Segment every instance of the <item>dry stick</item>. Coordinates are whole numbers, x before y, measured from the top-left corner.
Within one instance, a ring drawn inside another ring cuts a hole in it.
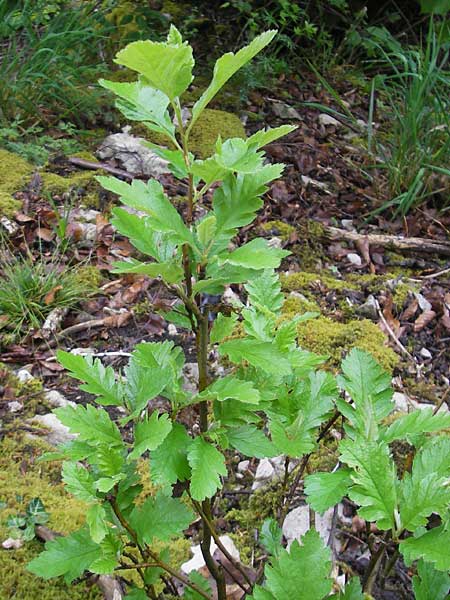
[[[420,277],[421,280],[425,280],[432,279],[439,277],[448,273],[450,273],[450,268],[445,268],[447,269],[444,269],[435,273],[434,273]]]
[[[433,411],[433,415],[436,415],[441,407],[444,403],[446,399],[450,392],[450,387],[448,387],[443,395],[441,399],[436,406]]]
[[[76,157],[68,157],[68,161],[72,164],[86,169],[93,170],[103,170],[117,176],[125,178],[129,180],[133,180],[136,176],[124,170],[113,167],[105,163],[90,161]]]
[[[383,246],[384,248],[393,249],[402,252],[416,252],[427,254],[434,253],[446,256],[450,256],[450,242],[439,240],[435,240],[424,238],[411,237],[403,238],[397,236],[378,234],[362,234],[337,228],[336,227],[326,226],[324,229],[324,237],[329,240],[345,240],[355,242],[367,241],[370,246]]]
[[[389,335],[397,346],[401,351],[403,353],[418,367],[416,359],[414,358],[406,348],[400,341],[390,326],[381,310],[378,300],[375,299],[375,307],[379,316]]]
[[[370,595],[372,590],[380,565],[383,557],[388,543],[392,535],[390,530],[388,530],[383,537],[377,550],[372,556],[366,572],[363,579],[363,590]]]

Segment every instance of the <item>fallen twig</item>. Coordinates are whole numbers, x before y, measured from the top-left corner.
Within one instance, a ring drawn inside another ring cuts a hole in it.
[[[328,226],[324,228],[324,236],[329,240],[345,240],[355,242],[366,241],[371,246],[381,246],[385,248],[392,249],[402,252],[412,252],[430,254],[437,254],[450,256],[450,242],[442,240],[435,240],[426,238],[408,237],[405,238],[397,236],[381,234],[363,234],[334,227]]]
[[[134,179],[134,175],[124,170],[113,167],[105,163],[90,161],[81,158],[75,157],[68,157],[68,161],[72,164],[78,166],[82,168],[93,170],[102,170],[126,179],[130,180]]]

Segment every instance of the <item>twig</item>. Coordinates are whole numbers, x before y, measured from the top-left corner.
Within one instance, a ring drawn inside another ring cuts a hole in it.
[[[450,392],[450,387],[448,387],[442,396],[442,397],[436,406],[433,411],[433,415],[436,415],[441,407],[444,403],[446,400],[446,399]]]
[[[389,335],[397,346],[413,363],[417,364],[417,361],[400,341],[390,326],[381,310],[378,300],[375,299],[375,306],[378,314]]]
[[[117,176],[125,178],[132,181],[135,177],[134,175],[124,170],[113,167],[105,163],[90,161],[81,158],[75,157],[68,157],[68,161],[72,164],[80,167],[91,170],[103,170]]]
[[[444,269],[435,273],[433,273],[419,278],[423,280],[433,279],[439,277],[448,273],[450,273],[450,267],[445,269]]]

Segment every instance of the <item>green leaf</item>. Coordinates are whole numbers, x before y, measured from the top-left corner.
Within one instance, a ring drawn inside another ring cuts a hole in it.
[[[135,507],[130,516],[130,523],[132,527],[137,533],[141,543],[151,544],[154,539],[162,541],[167,541],[171,538],[182,533],[183,530],[187,528],[194,519],[194,514],[183,502],[176,498],[171,497],[159,492],[156,496],[147,498],[143,505]]]
[[[227,472],[224,456],[212,445],[208,443],[200,436],[194,439],[189,448],[188,455],[188,460],[192,471],[190,487],[191,494],[193,499],[198,501],[202,501],[207,498],[211,498],[221,486],[220,476],[226,476]]]
[[[331,507],[335,506],[347,493],[348,489],[352,482],[350,469],[341,468],[334,472],[320,472],[306,476],[304,490],[308,498],[308,502],[315,511],[322,514]]]
[[[365,600],[367,597],[363,593],[361,583],[358,577],[353,577],[345,586],[344,590],[338,594],[334,594],[330,596],[328,600]]]
[[[277,348],[273,343],[250,339],[234,339],[222,343],[219,347],[219,354],[228,356],[233,363],[238,364],[245,361],[256,367],[260,368],[267,373],[281,376],[290,375],[291,369],[288,359]]]
[[[146,349],[140,343],[133,352],[125,372],[126,379],[125,392],[131,411],[130,417],[137,417],[146,407],[149,401],[161,394],[166,386],[170,377],[170,371],[168,366],[164,363],[158,364],[155,358],[151,352],[152,348],[148,349],[146,360],[142,357]]]
[[[57,359],[62,366],[69,371],[70,376],[85,382],[79,388],[85,391],[98,396],[97,402],[106,405],[123,405],[123,393],[122,386],[116,380],[115,374],[112,367],[104,367],[99,359],[94,360],[89,355],[85,357],[60,350],[57,350]]]
[[[278,314],[282,307],[284,300],[284,296],[281,290],[281,286],[278,275],[270,268],[259,273],[250,281],[244,286],[251,304],[255,306],[260,306],[264,307],[273,313]]]
[[[450,571],[450,554],[448,550],[450,546],[450,529],[446,529],[444,525],[428,530],[418,537],[410,537],[400,542],[400,550],[404,557],[405,561],[408,565],[417,559],[422,559],[426,562],[432,563],[437,570],[446,572]]]
[[[232,313],[230,316],[226,316],[219,312],[213,324],[210,335],[210,341],[212,344],[220,342],[225,338],[231,335],[236,325],[238,319],[238,315],[236,313]]]
[[[183,280],[184,273],[181,264],[177,264],[174,258],[171,262],[157,263],[143,263],[133,259],[129,261],[119,261],[114,263],[113,266],[112,272],[117,274],[126,273],[133,273],[146,275],[152,278],[160,277],[169,284],[178,283]]]
[[[418,0],[420,4],[421,8],[421,12],[426,14],[445,15],[449,12],[450,8],[449,5],[448,0]]]
[[[49,518],[49,513],[46,512],[44,505],[39,497],[34,497],[28,504],[26,509],[26,513],[29,520],[34,524],[43,524],[47,522]]]
[[[69,583],[83,574],[96,559],[100,557],[101,553],[100,547],[91,538],[87,528],[83,528],[65,537],[57,537],[56,539],[45,544],[45,550],[28,564],[27,570],[36,575],[46,579],[60,576],[64,576],[66,582]]]
[[[450,427],[450,414],[446,413],[440,413],[433,415],[433,408],[427,408],[423,410],[416,410],[395,420],[381,435],[382,440],[390,444],[393,440],[404,439],[410,441],[416,434],[431,433]]]
[[[146,416],[144,420],[137,423],[135,429],[134,449],[129,455],[129,460],[137,459],[148,450],[152,451],[159,447],[172,429],[172,423],[167,413],[159,415],[155,410],[149,418]]]
[[[65,484],[67,491],[76,497],[87,502],[92,502],[97,500],[95,480],[92,474],[84,467],[75,462],[64,462],[62,468],[62,479]]]
[[[174,44],[173,40],[169,42],[156,42],[148,40],[142,40],[130,43],[116,55],[115,62],[125,66],[143,75],[152,87],[160,90],[171,100],[181,95],[188,87],[193,80],[192,72],[194,61],[191,47],[178,41]],[[175,26],[171,25],[171,29]]]
[[[229,79],[243,66],[247,63],[266,46],[267,46],[276,34],[276,30],[269,30],[256,37],[251,43],[240,50],[236,53],[227,53],[217,60],[214,69],[212,81],[200,98],[195,104],[192,111],[192,117],[189,126],[189,131],[204,109]]]
[[[255,145],[257,149],[258,149],[288,134],[297,129],[297,126],[291,125],[282,125],[282,126],[260,130],[255,133],[247,139],[248,145]]]
[[[180,423],[174,423],[172,429],[159,447],[155,451],[151,452],[150,459],[150,472],[152,481],[156,484],[162,485],[166,489],[170,489],[170,485],[174,484],[178,481],[184,481],[190,477],[190,469],[187,458],[187,452],[192,440],[188,435],[185,428]]]
[[[246,456],[260,458],[276,456],[277,452],[276,449],[264,432],[253,425],[244,425],[240,427],[227,429],[227,437],[231,446]]]
[[[280,552],[277,560],[273,560],[271,565],[265,566],[265,574],[266,580],[264,588],[257,586],[252,597],[256,600],[285,600],[289,599],[302,600],[321,600],[328,595],[332,587],[332,580],[329,576],[331,565],[331,560],[330,550],[324,546],[319,534],[315,530],[310,530],[303,537],[301,546],[295,539],[290,548],[290,552],[283,549]]]
[[[390,375],[382,369],[369,353],[353,348],[342,364],[343,375],[341,382],[343,386],[355,403],[353,407],[342,399],[337,401],[338,408],[350,422],[355,431],[370,440],[378,439],[378,423],[393,411],[391,380]]]
[[[211,586],[208,580],[204,577],[197,571],[192,571],[189,575],[189,580],[195,584],[204,591],[212,597],[212,593]],[[204,597],[194,590],[186,586],[184,591],[183,598],[186,600],[203,600]]]
[[[447,600],[450,589],[450,575],[447,573],[438,571],[430,564],[422,560],[418,561],[417,569],[418,575],[414,576],[412,580],[415,600]]]
[[[243,267],[257,270],[264,269],[278,268],[282,259],[291,253],[281,249],[269,247],[267,240],[259,237],[254,239],[221,258],[222,265],[225,262],[235,266]]]
[[[256,147],[250,149],[246,139],[238,138],[231,138],[223,142],[219,139],[216,145],[216,152],[213,158],[219,167],[226,171],[248,174],[256,172],[260,170],[263,164],[263,152],[256,152]]]
[[[96,408],[89,404],[87,406],[77,405],[75,407],[69,406],[63,408],[59,408],[54,411],[63,424],[70,428],[71,431],[79,434],[80,440],[88,441],[94,445],[105,443],[115,446],[123,446],[123,443],[120,432],[116,425],[112,422],[108,414],[105,410]]]
[[[101,540],[100,547],[101,556],[94,561],[89,567],[90,572],[101,575],[104,574],[112,574],[115,568],[119,564],[118,560],[122,546],[120,539],[116,537],[112,531],[109,531],[105,537]]]
[[[116,106],[127,119],[135,121],[146,122],[147,126],[152,130],[163,134],[174,140],[175,129],[167,110],[169,103],[169,98],[161,91],[147,85],[141,80],[134,82],[116,82],[100,79],[98,84],[114,93],[122,99],[116,101]]]
[[[397,499],[395,465],[389,453],[389,448],[387,444],[370,441],[359,438],[356,442],[345,438],[340,444],[341,460],[355,470],[351,475],[354,485],[350,487],[348,495],[355,502],[361,506],[359,511],[360,516],[368,521],[376,521],[379,528],[384,530],[395,529],[396,521],[394,515],[398,514]]]
[[[231,399],[250,404],[258,404],[260,399],[259,393],[251,381],[245,381],[238,378],[233,375],[228,375],[217,380],[206,388],[202,393],[197,396],[201,399],[206,398],[212,398],[221,401]]]
[[[124,600],[148,600],[148,597],[145,591],[141,588],[133,588],[124,598]]]
[[[108,527],[105,521],[106,519],[106,514],[105,510],[101,504],[96,503],[91,505],[88,509],[86,513],[86,522],[89,528],[91,536],[94,542],[99,543],[104,539],[108,532]]]
[[[283,548],[281,543],[283,535],[282,530],[275,519],[271,518],[266,518],[262,525],[259,540],[261,544],[268,553],[278,559]]]

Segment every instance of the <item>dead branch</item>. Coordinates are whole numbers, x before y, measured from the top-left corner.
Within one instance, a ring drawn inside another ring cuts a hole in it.
[[[72,164],[85,169],[96,170],[103,170],[117,176],[125,178],[129,180],[134,179],[134,175],[124,170],[112,167],[106,163],[90,161],[81,158],[75,157],[68,157],[68,161]]]
[[[425,238],[409,237],[404,237],[381,234],[362,234],[352,231],[343,230],[335,227],[327,226],[323,235],[329,240],[335,241],[340,240],[350,241],[355,243],[364,241],[368,242],[369,246],[381,246],[385,248],[402,252],[412,252],[426,254],[438,254],[446,256],[450,256],[450,242]]]

